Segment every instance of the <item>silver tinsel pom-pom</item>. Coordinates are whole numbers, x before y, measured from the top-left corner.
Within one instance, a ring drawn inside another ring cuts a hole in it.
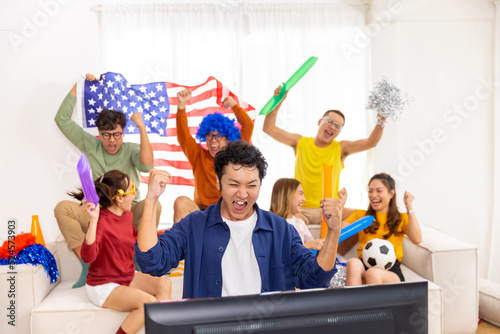
[[[330,281],[330,288],[340,288],[345,286],[346,284],[346,263],[339,263],[337,260],[335,265],[337,270],[337,271]]]
[[[384,126],[387,120],[398,120],[401,113],[409,107],[409,103],[414,100],[406,93],[401,92],[401,90],[389,82],[387,78],[383,76],[382,80],[375,85],[375,89],[371,92],[368,98],[367,109],[375,110],[377,114],[377,123],[382,127]]]

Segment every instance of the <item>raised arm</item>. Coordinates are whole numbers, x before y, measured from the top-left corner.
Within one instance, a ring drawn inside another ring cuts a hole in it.
[[[88,73],[86,75],[86,80],[91,81],[95,81],[99,80],[93,75]],[[77,87],[77,86],[76,82],[75,84],[72,88],[70,92],[70,94],[76,97],[77,93],[76,91]]]
[[[98,246],[96,243],[97,225],[100,212],[100,208],[99,205],[95,206],[93,202],[88,202],[86,199],[82,200],[82,204],[88,214],[90,219],[87,232],[85,237],[85,241],[82,246],[81,251],[81,256],[82,260],[86,263],[90,263],[94,261],[97,257],[98,253]]]
[[[325,271],[329,271],[333,269],[335,265],[338,243],[342,222],[342,209],[347,198],[347,193],[344,187],[343,189],[338,192],[339,198],[326,198],[319,203],[328,228],[326,237],[323,246],[319,252],[317,258],[318,265]]]
[[[81,150],[83,150],[84,140],[91,140],[96,138],[87,133],[75,122],[72,119],[73,110],[76,103],[77,87],[76,82],[69,93],[63,101],[54,119],[56,124],[64,135],[77,147]],[[93,75],[87,74],[85,79],[93,81],[97,80]]]
[[[252,120],[245,110],[240,106],[236,103],[232,97],[228,96],[223,101],[223,108],[231,108],[236,116],[237,120],[241,126],[240,132],[241,136],[241,139],[250,142],[254,128],[254,124]]]
[[[189,131],[188,121],[186,111],[186,106],[187,102],[191,99],[192,93],[190,89],[185,89],[177,93],[178,104],[177,107],[176,120],[177,138],[180,146],[182,150],[189,160],[192,152],[195,150],[201,149],[201,147],[191,135]]]
[[[141,252],[146,252],[158,243],[158,239],[156,225],[156,209],[159,197],[164,191],[167,184],[170,178],[169,172],[151,169],[149,177],[148,192],[144,202],[144,207],[140,225],[138,230],[137,245]]]
[[[70,94],[76,97],[77,93],[76,94],[77,84],[76,82],[70,91]]]
[[[265,118],[263,126],[263,131],[277,141],[288,146],[292,147],[295,152],[298,142],[302,136],[298,134],[288,132],[276,126],[276,121],[278,112],[282,104],[285,100],[288,93],[286,93],[284,98]],[[280,95],[281,89],[281,85],[275,89],[274,94],[276,96]]]
[[[373,148],[377,145],[381,138],[383,133],[383,128],[381,125],[377,124],[370,134],[368,138],[363,139],[354,141],[341,141],[342,163],[346,157],[352,154],[364,151]]]
[[[154,164],[154,159],[153,150],[147,134],[147,129],[144,123],[142,114],[139,112],[133,114],[130,118],[134,123],[139,130],[140,136],[140,162],[146,166],[150,166]]]
[[[406,233],[409,239],[415,244],[419,244],[422,240],[422,236],[421,229],[412,205],[414,199],[414,195],[405,190],[404,197],[404,202],[408,213],[409,223]]]

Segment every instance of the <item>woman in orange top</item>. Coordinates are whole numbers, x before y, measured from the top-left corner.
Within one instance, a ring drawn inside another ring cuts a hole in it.
[[[395,283],[405,280],[400,268],[400,262],[403,256],[403,251],[402,244],[405,234],[408,236],[409,240],[416,244],[420,243],[422,239],[421,230],[413,208],[414,195],[406,191],[404,195],[404,202],[408,213],[400,213],[397,208],[396,199],[395,181],[390,175],[383,173],[374,175],[370,180],[368,189],[369,205],[368,210],[357,210],[345,221],[351,223],[367,215],[375,216],[375,219],[370,226],[356,235],[359,241],[358,258],[349,259],[347,263],[346,285],[351,286],[355,285],[368,284]],[[396,262],[390,270],[386,270],[374,267],[368,269],[363,263],[361,259],[362,251],[366,243],[375,238],[385,239],[389,241],[393,244],[396,254]]]

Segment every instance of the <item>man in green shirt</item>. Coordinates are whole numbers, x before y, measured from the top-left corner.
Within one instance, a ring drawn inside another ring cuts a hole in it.
[[[142,214],[144,203],[140,201],[139,184],[139,172],[148,172],[154,165],[153,151],[147,135],[147,131],[141,113],[135,113],[130,118],[139,130],[140,134],[140,144],[123,142],[124,130],[127,120],[125,114],[119,111],[109,110],[102,110],[98,116],[96,123],[99,134],[99,139],[87,132],[71,119],[76,101],[76,83],[62,103],[55,117],[56,124],[63,133],[78,149],[86,154],[91,166],[94,179],[110,170],[117,169],[129,175],[131,180],[136,187],[136,195],[132,208],[134,219],[134,225],[137,230]],[[87,228],[89,220],[88,215],[79,203],[71,201],[62,201],[57,204],[54,212],[58,225],[70,249],[80,258],[80,250]],[[156,221],[158,226],[161,212],[161,206],[156,211]],[[97,80],[93,75],[87,74],[86,79],[93,81]]]

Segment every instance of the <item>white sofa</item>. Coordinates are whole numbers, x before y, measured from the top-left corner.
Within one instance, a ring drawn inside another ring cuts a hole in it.
[[[476,332],[478,321],[478,253],[476,247],[461,241],[431,227],[422,225],[423,241],[418,245],[413,244],[406,237],[403,243],[404,256],[402,262],[402,271],[406,281],[411,282],[426,280],[428,284],[429,333],[472,334]],[[346,254],[345,259],[356,256],[357,244]],[[319,226],[309,226],[314,236],[319,237]]]
[[[50,280],[43,267],[39,265],[35,266],[28,264],[17,265],[12,269],[5,265],[0,266],[0,308],[2,311],[0,325],[0,333],[4,334],[26,334],[30,333],[31,312],[33,308],[40,304],[56,284],[50,284]],[[8,308],[13,308],[12,313]],[[11,281],[14,285],[12,288]]]
[[[71,287],[80,274],[81,266],[74,255],[67,247],[64,240],[61,236],[49,249],[54,252],[60,271],[60,281],[51,285],[42,267],[28,265],[18,266],[18,277],[16,290],[19,291],[16,301],[20,308],[17,309],[17,327],[8,326],[4,320],[0,324],[0,333],[24,334],[28,333],[37,334],[76,333],[83,334],[114,333],[126,315],[125,313],[99,308],[90,303],[83,288],[72,289]],[[402,269],[407,281],[429,280],[429,333],[475,333],[478,317],[478,288],[477,249],[430,227],[423,226],[423,242],[419,245],[414,245],[405,239],[404,246],[404,256]],[[173,277],[173,299],[180,299],[182,295],[182,277]],[[5,277],[0,277],[0,293],[4,296],[8,288]],[[7,275],[6,266],[0,266],[0,276]],[[0,298],[1,309],[6,309],[5,298]]]
[[[94,305],[89,301],[84,287],[74,288],[71,287],[81,274],[81,265],[72,251],[68,249],[64,239],[61,235],[56,241],[54,255],[58,263],[60,274],[59,282],[41,303],[34,307],[31,313],[31,334],[70,333],[88,334],[107,333],[115,333],[121,323],[129,313],[100,308]],[[172,299],[182,299],[182,277],[172,277]],[[143,327],[139,333],[144,333]]]
[[[500,327],[500,284],[490,281],[483,279],[479,279],[479,314],[481,318],[499,327]]]
[[[478,293],[479,289],[478,276],[478,254],[477,247],[466,243],[430,227],[422,226],[423,240],[420,245],[416,245],[407,240],[403,243],[404,253],[402,262],[405,267],[439,286],[442,291],[442,317],[443,333],[457,334],[462,333],[475,333],[478,325]],[[433,312],[438,313],[438,305],[429,299],[429,319],[433,319]]]

